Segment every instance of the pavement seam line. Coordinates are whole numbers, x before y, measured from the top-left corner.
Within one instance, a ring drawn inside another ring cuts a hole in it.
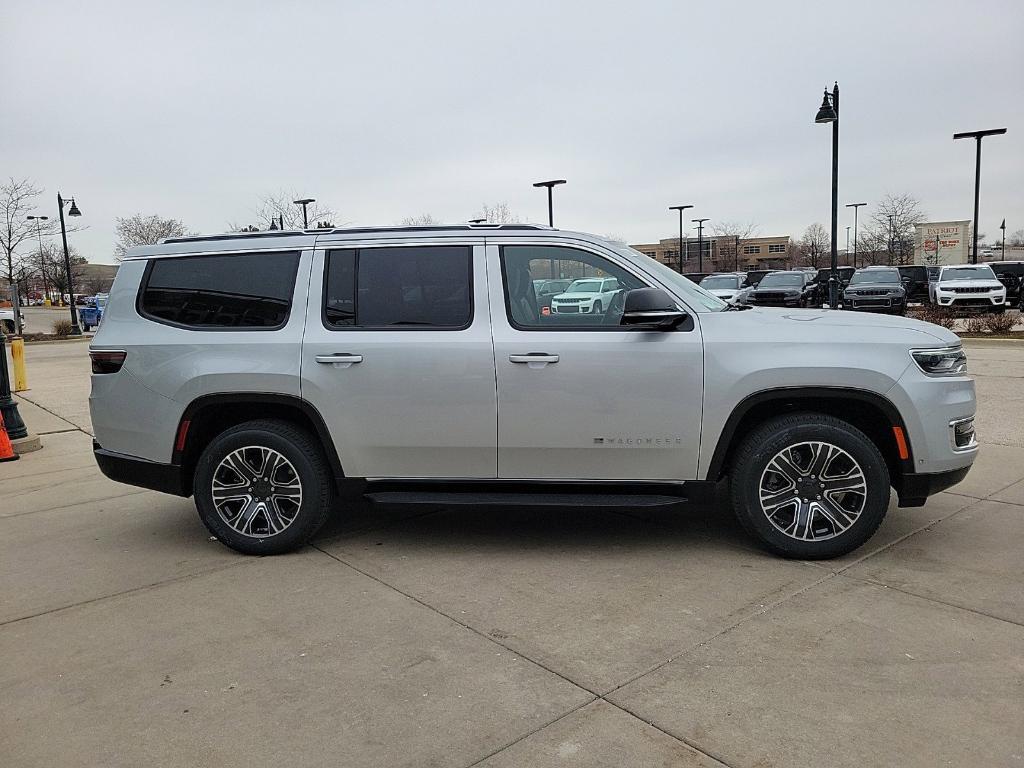
[[[0,521],[8,519],[19,518],[24,516],[46,512],[50,512],[91,503],[110,501],[135,495],[139,495],[154,492],[147,489],[140,489],[113,496],[108,496],[91,501],[81,501],[40,510],[35,510],[8,515],[0,516]]]
[[[625,706],[606,700],[602,696],[600,700],[605,701],[610,705],[663,734],[683,744],[702,755],[707,757],[728,768],[736,768],[734,764],[727,762],[724,757],[701,747],[692,742],[686,738],[671,732],[653,722],[642,717]]]
[[[895,591],[917,599],[946,607],[953,608],[1015,626],[1024,628],[1024,623],[998,616],[975,608],[971,608],[966,606],[913,592],[903,588],[890,585],[870,578],[837,572],[837,576],[873,586]]]
[[[167,585],[209,575],[252,562],[258,562],[261,558],[241,559],[197,573],[187,574],[132,588],[57,607],[36,613],[11,619],[0,621],[0,630],[10,625],[64,611],[96,603],[139,592],[147,591]]]
[[[91,436],[92,434],[68,419],[43,405],[27,397],[20,393],[17,394],[19,398],[47,412],[68,424],[75,430],[80,431]]]
[[[467,765],[466,768],[473,768],[478,765],[496,755],[529,738],[550,726],[580,711],[590,705],[602,699],[595,697],[586,702],[574,707],[544,724],[518,737]]]
[[[423,600],[344,560],[340,557],[313,544],[312,547],[340,564],[351,569],[441,616],[515,655],[554,675],[560,679],[586,692],[595,698],[601,698],[599,693],[553,669],[543,663],[481,631],[461,620],[427,603]]]

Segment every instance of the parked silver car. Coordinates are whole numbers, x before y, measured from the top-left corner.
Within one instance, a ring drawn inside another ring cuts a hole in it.
[[[357,494],[384,494],[390,501],[425,498],[445,504],[516,499],[523,492],[603,494],[630,505],[639,493],[670,500],[709,501],[727,480],[733,511],[762,546],[787,557],[822,558],[846,553],[865,542],[882,522],[894,487],[901,506],[915,506],[965,477],[978,451],[973,429],[975,394],[958,337],[922,321],[816,309],[737,310],[651,258],[593,235],[522,225],[465,225],[439,228],[344,229],[187,237],[129,250],[118,271],[101,326],[90,347],[93,370],[90,404],[97,462],[106,475],[122,482],[194,498],[201,518],[214,536],[242,553],[282,553],[310,541],[338,500]],[[534,282],[551,274],[595,275],[615,279],[621,300],[590,314],[542,312]]]

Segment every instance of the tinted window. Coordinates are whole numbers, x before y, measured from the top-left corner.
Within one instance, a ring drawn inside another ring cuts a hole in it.
[[[329,327],[430,327],[454,329],[468,327],[472,316],[471,287],[471,249],[467,246],[419,246],[413,247],[337,250],[329,252],[325,279],[324,320]]]
[[[140,311],[151,319],[194,328],[275,328],[283,325],[289,314],[299,256],[298,252],[275,252],[209,256],[179,257],[156,259],[151,262],[140,299]]]

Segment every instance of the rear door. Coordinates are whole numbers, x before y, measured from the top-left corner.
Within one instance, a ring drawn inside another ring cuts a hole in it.
[[[346,476],[377,478],[496,478],[496,394],[482,241],[415,243],[319,244],[314,253],[301,366],[302,396],[317,408],[329,426]]]

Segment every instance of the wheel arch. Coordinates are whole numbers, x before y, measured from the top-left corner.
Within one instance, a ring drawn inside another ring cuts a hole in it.
[[[891,401],[877,393],[861,389],[837,387],[782,387],[753,393],[737,404],[727,420],[718,438],[706,475],[707,480],[718,481],[726,475],[736,449],[742,438],[758,425],[775,416],[796,411],[810,411],[830,415],[848,422],[866,434],[884,455],[893,482],[900,475],[913,472],[913,452],[910,435],[899,411]],[[902,458],[893,427],[898,427],[902,432],[906,449],[906,458]]]
[[[315,407],[300,397],[278,393],[235,392],[210,394],[196,398],[186,407],[175,430],[172,463],[181,467],[184,481],[190,493],[197,461],[203,450],[213,437],[231,427],[254,419],[277,418],[302,426],[317,439],[332,470],[336,482],[340,483],[345,476],[334,442],[323,418]]]

